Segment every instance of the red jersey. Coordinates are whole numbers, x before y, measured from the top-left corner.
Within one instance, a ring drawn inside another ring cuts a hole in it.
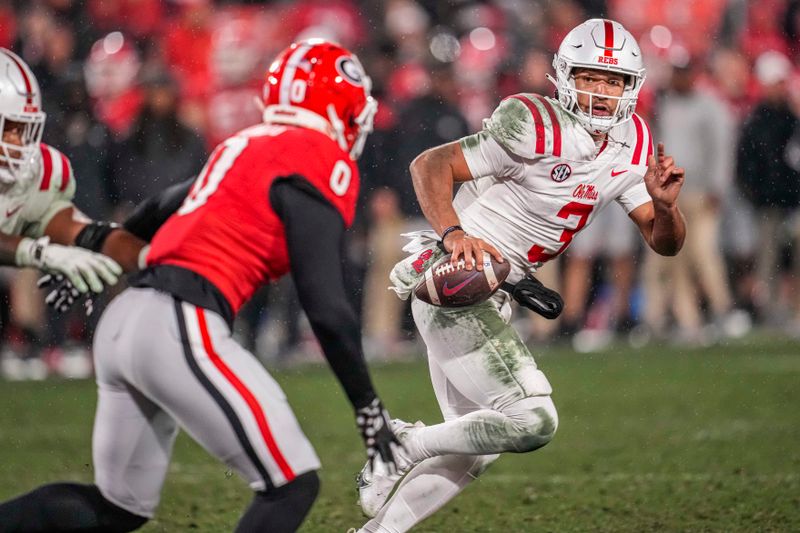
[[[359,174],[355,164],[336,142],[324,134],[310,129],[291,126],[262,124],[245,130],[227,139],[214,150],[180,209],[161,227],[152,240],[147,259],[148,265],[173,265],[199,273],[223,293],[235,314],[261,285],[288,272],[289,264],[283,224],[271,207],[269,196],[270,187],[275,178],[300,175],[310,182],[341,214],[347,227],[354,219],[359,183]]]

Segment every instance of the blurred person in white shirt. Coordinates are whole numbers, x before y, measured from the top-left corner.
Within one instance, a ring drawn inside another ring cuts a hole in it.
[[[735,155],[735,121],[728,108],[712,94],[698,87],[699,65],[687,58],[677,58],[673,65],[670,86],[658,104],[656,135],[670,146],[693,178],[687,181],[679,202],[692,231],[688,232],[684,252],[677,257],[665,258],[653,253],[647,254],[644,276],[647,303],[645,313],[646,323],[658,333],[664,333],[666,308],[671,307],[679,332],[678,339],[690,342],[704,342],[710,340],[708,333],[739,337],[750,328],[749,314],[735,310],[719,240],[721,204],[733,182]],[[706,299],[716,330],[710,332],[703,327],[706,321],[701,308],[701,299]]]

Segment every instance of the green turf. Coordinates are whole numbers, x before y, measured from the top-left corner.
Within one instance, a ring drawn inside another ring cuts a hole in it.
[[[541,355],[539,362],[551,380],[561,425],[553,443],[533,454],[505,456],[460,497],[416,529],[429,532],[617,531],[800,531],[800,345],[761,338],[725,347],[694,351],[659,348],[625,350],[588,356],[553,350]],[[41,383],[0,383],[0,498],[6,498],[45,482],[63,479],[91,480],[90,432],[95,400],[93,383],[52,381]],[[322,461],[323,490],[302,531],[309,532],[343,532],[362,523],[352,480],[364,458],[345,399],[327,369],[314,367],[276,373]],[[178,441],[158,515],[144,531],[230,531],[250,497],[244,484],[183,436]],[[439,419],[423,362],[377,367],[374,372],[381,392],[394,416],[433,423]]]

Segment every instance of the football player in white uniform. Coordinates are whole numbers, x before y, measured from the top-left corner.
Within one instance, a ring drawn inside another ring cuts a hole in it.
[[[72,201],[75,191],[75,181],[69,161],[63,153],[41,142],[46,114],[41,109],[41,95],[37,80],[25,62],[11,51],[0,47],[0,187],[0,265],[14,265],[22,267],[35,267],[47,272],[63,275],[79,293],[100,292],[107,286],[115,284],[123,270],[136,270],[143,241],[109,223],[92,221],[75,208]]]
[[[654,156],[649,126],[634,111],[645,76],[640,49],[632,35],[617,22],[592,18],[568,33],[554,58],[556,100],[535,94],[517,94],[502,101],[479,133],[423,152],[410,166],[418,200],[435,233],[418,233],[407,248],[413,255],[397,265],[390,276],[398,293],[407,296],[430,264],[442,256],[437,240],[455,261],[462,257],[469,263],[487,253],[511,262],[510,283],[525,284],[539,265],[559,255],[604,206],[615,200],[637,225],[648,245],[661,255],[675,255],[681,248],[686,228],[676,202],[685,175],[660,144]],[[398,451],[401,473],[387,473],[365,467],[359,477],[359,498],[364,513],[373,517],[361,532],[405,532],[448,502],[503,452],[529,452],[550,442],[559,424],[548,381],[509,322],[511,294],[500,290],[489,301],[463,308],[436,307],[416,299],[411,303],[414,319],[428,350],[431,379],[445,422],[427,427],[395,421],[393,425],[405,449]],[[536,303],[514,296],[521,303],[536,309]],[[403,480],[390,500],[386,500],[399,480]],[[452,200],[453,183],[462,185]]]

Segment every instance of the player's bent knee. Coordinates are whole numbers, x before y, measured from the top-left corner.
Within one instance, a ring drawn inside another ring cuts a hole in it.
[[[558,415],[554,404],[549,396],[538,396],[534,397],[528,397],[518,401],[502,411],[511,419],[515,430],[515,434],[513,439],[514,451],[521,453],[533,451],[544,446],[551,441],[558,427]]]
[[[499,454],[488,455],[474,456],[474,462],[472,466],[468,471],[468,475],[472,477],[472,478],[476,478],[485,472],[488,468],[495,460],[499,458]]]
[[[58,483],[41,487],[30,494],[31,501],[36,502],[32,507],[42,513],[50,523],[46,530],[53,531],[103,531],[111,533],[125,533],[139,529],[148,521],[147,517],[134,514],[105,499],[96,485],[85,485],[73,483]]]

